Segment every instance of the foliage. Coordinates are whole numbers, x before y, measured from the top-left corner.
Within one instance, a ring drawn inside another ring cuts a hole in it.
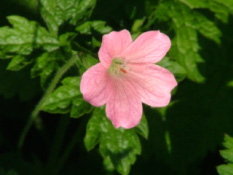
[[[232,87],[233,77],[232,45],[233,5],[233,0],[151,0],[119,1],[111,0],[107,1],[85,0],[24,0],[5,0],[0,2],[0,65],[0,103],[1,107],[0,128],[0,146],[3,153],[0,157],[0,174],[14,175],[29,174],[57,174],[66,175],[78,173],[83,174],[131,174],[172,174],[176,175],[217,174],[215,167],[221,159],[215,157],[211,159],[211,151],[215,156],[219,154],[217,148],[221,143],[224,133],[233,134],[233,91]],[[84,100],[80,92],[80,78],[87,69],[98,62],[98,50],[101,44],[102,36],[114,30],[120,30],[125,28],[130,30],[134,39],[144,31],[153,30],[160,30],[171,38],[172,46],[167,56],[158,63],[172,72],[179,83],[178,87],[173,92],[172,100],[169,106],[155,110],[144,105],[144,115],[139,125],[132,129],[114,128],[104,112],[104,107],[94,108]],[[233,140],[230,136],[226,135],[224,146],[227,148],[220,153],[229,164],[218,166],[218,172],[222,175],[233,174],[232,156]],[[104,169],[100,168],[101,156],[103,160]],[[24,145],[16,147],[17,140]],[[209,169],[208,160],[213,164]]]
[[[221,165],[217,167],[218,171],[220,175],[229,175],[233,174],[233,162],[232,164],[233,160],[233,138],[227,135],[226,134],[224,138],[224,142],[223,144],[226,149],[225,150],[221,150],[220,152],[221,156],[225,159],[228,164]]]

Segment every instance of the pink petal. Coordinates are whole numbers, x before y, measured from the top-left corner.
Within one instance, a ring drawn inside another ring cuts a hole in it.
[[[142,115],[142,105],[139,94],[138,93],[134,88],[132,84],[126,80],[122,79],[114,81],[114,92],[109,100],[106,105],[106,111],[107,117],[111,120],[113,124],[116,128],[121,127],[128,129],[136,126],[140,122]]]
[[[168,36],[164,34],[159,31],[150,31],[142,34],[128,47],[122,55],[123,57],[129,61],[137,63],[155,63],[161,60],[166,54],[170,48],[171,44],[171,42]]]
[[[103,36],[102,43],[98,54],[99,56],[100,61],[108,68],[109,67],[111,63],[113,58],[118,57],[120,57],[121,53],[132,43],[132,39],[130,34],[129,31],[125,30],[120,30],[122,31],[116,32],[114,31],[108,34]]]
[[[83,94],[84,99],[90,103],[95,106],[101,106],[105,104],[111,96],[112,92],[113,92],[113,88],[111,79],[108,73],[106,68],[100,63],[98,63],[87,70],[83,75],[81,81],[80,89],[82,94]]]
[[[167,105],[170,101],[171,95],[171,91],[177,84],[177,83],[172,73],[166,69],[154,64],[129,64],[131,70],[128,73],[127,77],[128,81],[131,81],[134,85],[140,95],[141,99],[142,102],[149,105],[149,106],[156,107],[163,107]]]

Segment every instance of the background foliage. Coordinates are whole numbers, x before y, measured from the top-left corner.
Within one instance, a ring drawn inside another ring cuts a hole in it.
[[[224,145],[226,150],[221,151],[224,134],[233,135],[233,57],[232,49],[233,41],[233,0],[107,0],[1,0],[0,5],[0,111],[0,174],[7,175],[38,175],[109,174],[129,174],[198,175],[229,175],[233,174],[232,159],[233,140],[230,136],[226,135]],[[79,88],[80,78],[83,72],[98,61],[97,53],[101,43],[102,36],[113,30],[128,29],[135,38],[143,32],[150,30],[159,30],[169,36],[172,40],[172,47],[168,54],[159,64],[173,72],[179,83],[178,87],[174,90],[171,103],[166,108],[151,108],[144,105],[144,115],[140,124],[131,130],[115,129],[105,115],[104,107],[95,108],[83,100]]]

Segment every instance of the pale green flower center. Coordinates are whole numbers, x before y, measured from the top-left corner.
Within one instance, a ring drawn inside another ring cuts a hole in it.
[[[127,72],[125,69],[126,67],[125,63],[122,59],[118,58],[113,58],[112,62],[108,70],[110,74],[114,76],[118,76],[124,74],[128,73]]]

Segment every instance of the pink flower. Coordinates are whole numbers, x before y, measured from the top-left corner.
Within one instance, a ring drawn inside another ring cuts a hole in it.
[[[166,69],[154,64],[162,59],[170,48],[171,44],[169,37],[159,31],[149,31],[142,34],[133,42],[130,34],[127,30],[123,30],[115,33],[115,31],[103,36],[102,44],[98,54],[99,56],[100,62],[90,68],[83,74],[81,82],[81,91],[85,100],[97,107],[106,104],[106,112],[107,116],[112,122],[115,127],[131,128],[137,126],[142,116],[142,102],[153,107],[162,107],[169,104],[171,96],[171,91],[177,84],[173,74]]]

